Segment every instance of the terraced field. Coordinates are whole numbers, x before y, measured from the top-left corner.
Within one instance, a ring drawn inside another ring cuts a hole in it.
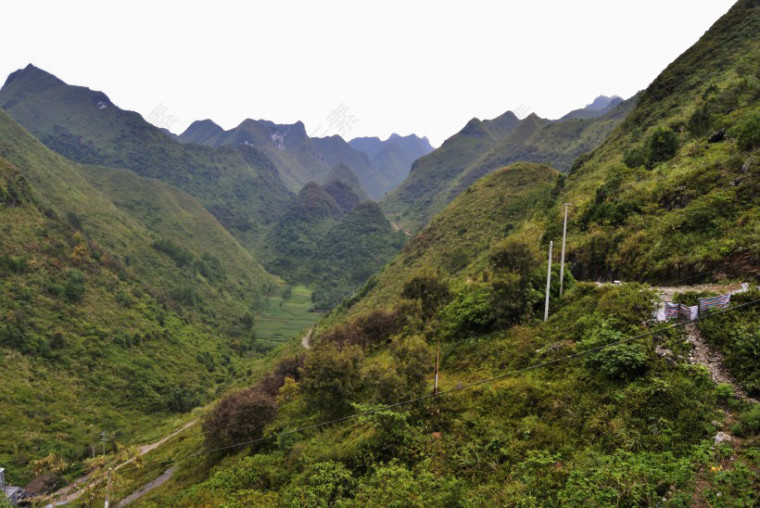
[[[312,306],[311,297],[311,290],[303,286],[292,286],[289,296],[287,290],[287,286],[283,285],[279,295],[269,297],[269,305],[257,318],[257,331],[258,343],[263,346],[274,347],[296,337],[310,328],[319,318],[321,314],[309,311]]]

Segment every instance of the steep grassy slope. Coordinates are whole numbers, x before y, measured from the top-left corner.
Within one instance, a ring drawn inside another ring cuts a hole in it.
[[[31,477],[37,461],[53,453],[68,465],[53,463],[40,469],[68,475],[77,475],[101,431],[107,431],[107,450],[168,422],[172,414],[184,412],[218,395],[236,375],[244,375],[251,364],[247,351],[254,346],[253,315],[272,279],[228,233],[194,199],[166,185],[126,172],[78,165],[47,149],[6,114],[0,112],[0,267],[0,341],[1,431],[0,460],[15,484],[22,484]]]
[[[415,162],[408,176],[401,185],[384,198],[382,205],[383,209],[393,221],[403,225],[405,229],[417,228],[426,223],[434,215],[429,209],[442,204],[438,193],[440,189],[453,179],[465,168],[494,145],[498,140],[502,139],[515,129],[520,122],[515,115],[509,112],[492,121],[473,119],[458,133],[445,141],[438,149],[419,159]]]
[[[458,197],[411,242],[366,291],[323,323],[301,370],[283,379],[276,400],[277,409],[253,436],[272,436],[224,459],[208,476],[200,461],[178,463],[181,473],[147,500],[147,505],[318,505],[324,501],[352,506],[385,506],[412,502],[423,507],[498,504],[557,506],[651,505],[663,500],[676,505],[704,502],[751,503],[757,498],[757,435],[745,430],[748,447],[713,446],[713,434],[731,423],[719,409],[728,409],[704,371],[682,360],[666,359],[655,353],[664,347],[685,358],[688,349],[679,331],[654,330],[648,323],[655,295],[640,285],[600,286],[566,279],[566,294],[560,299],[553,285],[551,320],[539,321],[546,267],[538,250],[542,210],[557,199],[562,177],[548,167],[522,164],[495,172]],[[440,397],[430,397],[436,338],[441,340]],[[269,384],[243,392],[266,398]],[[207,422],[206,437],[213,440],[221,430]],[[391,408],[385,405],[421,396],[419,401]],[[743,410],[742,403],[729,397],[730,410]],[[342,419],[327,427],[313,424],[330,419]],[[618,342],[642,333],[647,334],[633,342]],[[166,464],[147,465],[157,471]],[[451,252],[460,247],[465,257]]]
[[[219,424],[219,416],[248,400],[272,410],[247,436],[258,441],[220,462],[209,477],[199,461],[185,466],[172,482],[150,500],[151,505],[317,505],[382,506],[412,504],[424,506],[496,505],[535,506],[754,506],[760,502],[760,409],[712,382],[705,368],[685,360],[693,352],[683,330],[651,322],[656,293],[634,281],[620,286],[578,282],[567,272],[564,296],[558,297],[555,272],[550,320],[541,322],[546,243],[561,238],[561,212],[563,202],[575,203],[570,229],[571,270],[580,278],[622,276],[629,280],[671,281],[685,276],[755,278],[758,274],[758,150],[760,146],[760,1],[741,0],[693,47],[667,69],[641,96],[632,113],[597,150],[580,161],[567,179],[547,167],[521,163],[486,176],[457,197],[415,237],[383,272],[323,323],[300,370],[284,363],[271,380],[227,400],[211,413],[204,430],[208,444],[218,442],[239,427]],[[757,306],[749,306],[703,319],[698,325],[709,343],[725,352],[728,366],[744,387],[757,396],[760,363]],[[440,396],[430,397],[436,342],[441,341]],[[760,296],[757,291],[735,299],[748,305]],[[733,432],[735,439],[718,443],[716,432]]]
[[[404,233],[394,232],[377,205],[367,201],[360,205],[360,200],[346,184],[336,180],[331,180],[322,187],[313,182],[308,183],[300,192],[295,203],[286,213],[267,239],[267,252],[264,258],[264,265],[273,273],[279,275],[291,283],[306,283],[314,285],[315,290],[312,296],[315,306],[321,309],[331,308],[363,283],[397,253],[404,243]]]
[[[432,147],[426,137],[421,138],[413,134],[408,136],[401,136],[394,133],[386,140],[381,140],[376,137],[355,138],[348,142],[351,147],[366,154],[372,166],[376,168],[389,180],[390,188],[395,188],[406,178],[414,162],[421,157],[433,151]]]
[[[333,182],[340,182],[348,186],[352,193],[358,198],[360,202],[366,201],[370,199],[366,192],[364,190],[358,178],[352,170],[347,166],[343,164],[338,164],[328,173],[323,182],[323,186],[327,186],[333,184]]]
[[[105,94],[80,87],[70,86],[51,75],[31,65],[10,75],[0,93],[0,106],[50,148],[77,162],[130,169],[142,176],[156,178],[173,185],[195,197],[230,231],[248,248],[254,248],[291,199],[289,194],[278,177],[276,169],[264,155],[250,147],[225,147],[217,149],[198,145],[183,145],[148,123],[137,113],[124,111],[113,105]]]
[[[563,180],[559,173],[546,166],[531,164],[518,164],[501,170],[478,182],[457,198],[406,244],[401,254],[388,264],[374,279],[371,290],[361,299],[352,313],[395,304],[401,297],[402,289],[407,282],[420,275],[432,275],[446,279],[454,277],[463,280],[478,276],[480,269],[486,265],[492,246],[517,230],[541,208],[551,206]],[[533,236],[529,241],[534,249],[538,247],[538,237],[535,232],[521,231],[521,235]]]
[[[580,156],[596,148],[628,114],[636,101],[631,100],[615,106],[606,113],[585,118],[569,118],[556,122],[549,121],[532,114],[520,121],[509,113],[500,118],[505,128],[483,127],[475,120],[471,121],[465,129],[445,142],[439,149],[418,161],[407,179],[383,201],[382,206],[391,218],[407,229],[415,230],[421,227],[465,189],[478,179],[503,166],[518,162],[531,162],[548,164],[563,172],[568,172],[573,162]]]
[[[584,277],[621,278],[665,282],[693,276],[757,276],[760,263],[759,209],[760,87],[760,8],[756,2],[741,1],[694,46],[668,68],[643,92],[635,109],[609,139],[569,177],[564,199],[575,204],[570,227],[570,255],[577,274]],[[548,228],[556,237],[560,218],[558,209]]]

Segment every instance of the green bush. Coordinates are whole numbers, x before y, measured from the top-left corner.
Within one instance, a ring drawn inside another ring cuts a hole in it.
[[[736,137],[738,146],[741,150],[748,151],[760,147],[760,114],[753,114],[742,121],[732,129],[731,134]]]
[[[612,345],[586,355],[586,366],[591,370],[611,379],[630,379],[642,374],[646,371],[648,358],[645,346],[635,342]],[[620,341],[625,338],[624,334],[614,328],[615,323],[610,320],[598,318],[597,325],[580,344],[583,351],[597,348]]]
[[[69,301],[73,303],[80,302],[85,294],[85,277],[79,270],[70,270],[67,274],[67,279],[64,288],[64,294]]]
[[[642,147],[636,147],[631,149],[624,152],[624,162],[628,168],[634,169],[639,167],[645,164],[647,159],[647,154],[646,150]]]
[[[494,319],[491,307],[492,295],[489,287],[484,284],[471,284],[466,286],[455,296],[454,300],[441,310],[441,319],[444,336],[448,339],[464,339],[474,334],[486,332],[493,323]]]
[[[355,503],[359,506],[375,507],[406,506],[457,506],[462,503],[461,492],[462,484],[454,478],[437,475],[427,471],[415,473],[396,463],[392,463],[375,470],[373,474],[359,485],[355,499]]]
[[[646,151],[647,159],[646,163],[648,168],[653,168],[657,163],[665,162],[673,158],[677,153],[679,146],[678,136],[675,132],[668,128],[660,127],[653,132],[647,140]]]
[[[757,435],[760,431],[760,405],[755,404],[748,410],[741,414],[738,422],[732,427],[732,431],[736,434],[742,436],[746,436]]]
[[[450,298],[450,291],[447,283],[434,276],[428,276],[424,275],[415,277],[410,281],[405,284],[402,293],[402,297],[413,300],[420,300],[424,319],[428,319],[434,316],[440,307],[442,307]]]
[[[511,239],[507,239],[499,243],[493,250],[489,258],[489,262],[492,269],[495,273],[511,272],[523,277],[527,276],[534,268],[538,264],[537,257],[537,253],[526,243]]]
[[[314,349],[308,356],[305,362],[300,386],[309,408],[319,411],[327,418],[340,417],[350,412],[352,400],[361,386],[360,367],[364,357],[361,349],[354,345],[348,345],[339,351],[333,344],[325,344]]]
[[[285,490],[282,501],[284,506],[296,506],[325,507],[334,506],[337,502],[351,497],[356,485],[356,481],[351,472],[342,463],[331,461],[315,463],[308,471],[294,478],[293,482],[290,487]]]
[[[557,494],[560,506],[660,506],[663,497],[671,487],[684,488],[692,477],[692,467],[689,459],[679,459],[668,453],[659,454],[651,453],[634,453],[621,451],[609,456],[589,455],[573,468],[565,486]]]
[[[178,245],[172,241],[167,239],[161,239],[153,242],[152,247],[158,251],[170,257],[178,267],[190,266],[194,262],[195,258],[193,254],[185,248]]]

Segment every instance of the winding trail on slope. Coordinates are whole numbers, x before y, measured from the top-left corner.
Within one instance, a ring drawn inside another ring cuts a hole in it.
[[[175,465],[165,471],[158,477],[149,483],[144,485],[140,488],[121,500],[116,506],[119,508],[127,506],[160,486],[170,479],[176,468]]]
[[[88,491],[100,484],[105,480],[105,475],[97,478],[91,481],[93,473],[89,473],[54,493],[49,497],[52,499],[62,496],[61,498],[51,502],[50,506],[59,506],[68,504],[77,500]],[[137,456],[142,456],[159,447],[169,440],[197,423],[197,419],[189,422],[179,429],[164,437],[158,441],[145,445],[139,447]],[[125,461],[114,467],[114,472],[135,461],[135,456]]]
[[[709,346],[703,338],[697,326],[693,323],[688,323],[685,327],[687,335],[687,340],[694,348],[689,357],[690,363],[703,365],[708,369],[712,381],[716,384],[726,383],[730,385],[737,397],[751,403],[758,403],[758,401],[748,396],[744,390],[737,384],[726,368],[722,354]]]
[[[303,348],[307,350],[311,349],[311,346],[310,341],[312,337],[314,327],[311,327],[304,336],[301,341],[301,344]]]

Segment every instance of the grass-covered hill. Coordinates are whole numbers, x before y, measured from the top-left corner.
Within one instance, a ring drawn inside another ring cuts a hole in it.
[[[489,150],[495,143],[509,134],[519,125],[520,121],[513,113],[509,112],[493,120],[485,120],[473,119],[459,132],[445,141],[439,148],[415,161],[406,179],[382,200],[382,205],[384,210],[391,219],[409,229],[421,227],[435,214],[430,210],[436,206],[438,212],[445,205],[439,195],[440,190],[459,175],[463,169],[476,161],[478,157]]]
[[[45,71],[30,65],[24,69],[11,73],[0,92],[0,107],[50,148],[72,160],[82,163],[129,169],[142,176],[159,179],[192,195],[249,249],[254,249],[281,212],[291,202],[292,197],[280,180],[275,166],[260,152],[250,146],[214,148],[192,144],[183,144],[147,122],[137,113],[122,110],[113,104],[105,94],[80,87],[68,85]]]
[[[364,190],[359,179],[351,169],[344,164],[339,164],[334,167],[331,170],[324,179],[323,186],[335,186],[337,181],[349,188],[354,196],[361,202],[369,200],[370,198]]]
[[[585,278],[618,278],[664,282],[700,275],[756,276],[760,270],[760,181],[760,8],[758,2],[742,1],[720,19],[702,39],[671,65],[640,96],[636,107],[609,139],[576,167],[567,180],[567,189],[562,199],[575,205],[571,213],[569,253],[577,274]],[[555,236],[561,227],[558,209],[547,229]]]
[[[406,236],[401,232],[394,231],[377,204],[359,198],[349,185],[338,179],[332,179],[322,186],[310,181],[300,192],[295,202],[272,230],[266,241],[267,252],[263,259],[266,268],[272,273],[280,276],[291,283],[306,283],[314,286],[315,290],[312,296],[315,307],[321,309],[330,309],[359,287],[397,253],[403,245]]]
[[[48,464],[57,474],[74,475],[81,471],[91,445],[99,442],[100,431],[108,432],[107,450],[170,425],[174,414],[183,413],[213,398],[250,367],[249,351],[255,346],[254,315],[273,279],[195,199],[161,182],[136,176],[129,171],[78,165],[49,150],[6,114],[0,111],[0,361],[0,432],[5,437],[0,445],[0,462],[8,471],[9,481],[23,485],[42,466],[35,462],[54,454],[57,458]]]
[[[581,159],[567,178],[545,165],[519,164],[497,170],[463,191],[416,235],[386,269],[321,323],[307,355],[284,362],[264,381],[223,400],[203,421],[208,458],[181,461],[172,480],[144,500],[144,505],[379,506],[756,506],[760,501],[760,406],[736,395],[731,385],[715,385],[706,367],[690,362],[696,333],[725,356],[725,367],[750,396],[760,396],[757,290],[733,298],[731,311],[705,318],[692,328],[658,325],[651,320],[658,295],[639,281],[670,282],[689,276],[758,280],[758,198],[760,1],[740,0],[698,43],[666,69],[640,97],[632,112],[592,154]],[[565,292],[560,298],[554,264],[550,319],[542,321],[547,241],[561,239],[561,209],[564,202],[573,202]],[[440,349],[439,396],[431,397],[438,342]],[[594,277],[623,276],[626,284],[595,284]],[[227,449],[224,457],[214,449],[242,442],[249,444]],[[468,128],[485,135],[483,125],[474,121]],[[154,475],[169,465],[157,462]]]
[[[366,154],[372,166],[376,168],[388,179],[391,186],[389,190],[399,185],[407,176],[414,162],[419,158],[433,151],[433,148],[426,137],[421,138],[416,135],[401,136],[395,133],[385,140],[381,140],[376,137],[353,138],[349,143],[351,147]]]
[[[321,326],[306,357],[285,361],[264,381],[226,398],[206,416],[203,428],[209,458],[177,461],[178,470],[169,482],[143,500],[144,505],[319,506],[325,503],[352,506],[477,506],[496,504],[540,506],[613,506],[710,504],[743,505],[756,503],[760,461],[754,449],[758,441],[758,413],[724,388],[716,388],[704,368],[690,364],[683,330],[657,328],[649,321],[657,296],[641,284],[603,285],[576,281],[567,273],[564,296],[559,297],[555,269],[550,320],[542,322],[546,265],[540,244],[543,210],[558,200],[563,176],[546,166],[522,164],[502,169],[476,183],[408,243],[406,248],[365,291],[333,313]],[[440,344],[439,396],[431,397],[437,340]],[[730,427],[737,441],[715,447],[713,435]],[[739,327],[750,327],[757,313],[739,312],[730,317]],[[144,482],[173,463],[148,464]],[[212,450],[252,439],[255,443],[219,453]],[[726,340],[718,326],[706,331],[716,343]],[[737,300],[738,304],[760,296],[755,292]],[[451,248],[461,248],[467,255],[456,255]]]
[[[455,278],[465,280],[478,276],[478,270],[487,264],[487,258],[493,246],[511,234],[543,207],[550,206],[564,180],[559,173],[547,166],[525,163],[504,168],[479,181],[458,197],[424,228],[407,242],[401,253],[373,278],[368,293],[356,305],[356,309],[351,309],[351,313],[394,304],[400,299],[404,285],[419,276],[432,276],[444,279]],[[537,250],[539,246],[535,233],[530,247]]]
[[[493,122],[473,120],[460,132],[446,141],[439,149],[417,161],[407,179],[381,203],[391,219],[407,229],[416,230],[423,226],[466,188],[478,179],[501,167],[518,162],[531,162],[547,164],[563,172],[568,172],[577,158],[597,147],[625,117],[636,101],[632,100],[621,103],[615,101],[583,118],[571,115],[558,121],[549,121],[532,114],[520,121],[509,112]]]
[[[389,179],[381,172],[371,165],[366,155],[354,149],[339,136],[334,136],[322,138],[309,136],[302,121],[289,125],[276,124],[269,121],[247,119],[235,128],[225,131],[209,120],[194,122],[179,137],[180,141],[187,143],[198,143],[214,147],[229,146],[249,146],[261,151],[274,163],[282,180],[290,190],[297,192],[310,181],[322,181],[335,165],[344,164],[352,168],[361,181],[365,190],[375,199],[383,195],[390,187]]]

